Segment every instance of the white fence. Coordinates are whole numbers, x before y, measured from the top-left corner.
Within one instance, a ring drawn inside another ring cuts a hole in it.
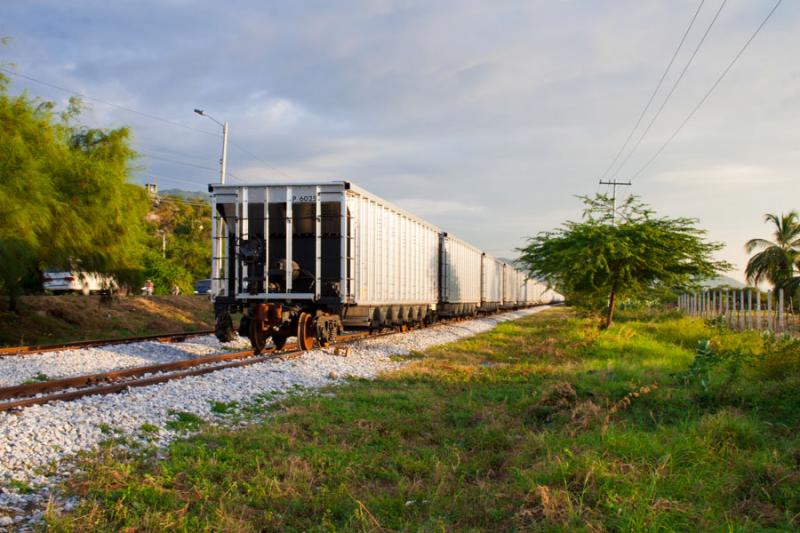
[[[795,330],[800,323],[797,316],[786,310],[783,290],[767,291],[765,295],[759,290],[751,288],[744,289],[709,289],[681,295],[678,300],[678,307],[689,315],[709,319],[721,318],[733,329],[764,329],[776,332],[788,332]]]

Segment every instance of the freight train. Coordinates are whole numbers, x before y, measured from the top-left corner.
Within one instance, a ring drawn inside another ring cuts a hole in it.
[[[463,317],[560,301],[562,296],[519,270],[347,181],[325,183],[245,185],[209,184],[212,206],[212,296],[216,320],[216,335],[221,341],[231,340],[237,332],[230,315],[242,312],[238,333],[249,338],[256,354],[262,351],[270,340],[278,350],[293,336],[302,350],[310,351],[315,344],[326,346],[346,328],[407,327],[434,323],[439,317]]]

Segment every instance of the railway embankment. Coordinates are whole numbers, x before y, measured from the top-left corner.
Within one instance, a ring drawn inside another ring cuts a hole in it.
[[[335,347],[297,353],[291,360],[280,357],[246,367],[230,368],[206,374],[123,391],[119,394],[90,396],[70,401],[59,401],[0,413],[0,517],[9,517],[17,526],[41,519],[44,504],[51,500],[52,491],[61,481],[71,479],[76,456],[106,444],[115,449],[159,449],[161,454],[173,440],[211,425],[230,429],[262,419],[280,406],[280,402],[299,392],[308,393],[334,385],[345,386],[360,379],[374,379],[380,374],[409,364],[421,350],[491,330],[501,322],[517,319],[542,310],[538,308],[521,310],[488,317],[442,324],[409,332],[366,338],[348,343],[346,351],[336,354]],[[214,338],[197,337],[175,345],[137,344],[102,347],[116,356],[108,360],[95,348],[73,350],[64,354],[62,374],[69,375],[73,366],[79,365],[81,371],[107,366],[126,367],[152,357],[165,358],[188,357],[211,350],[226,350],[237,346],[220,345]],[[8,365],[19,364],[20,377],[36,372],[39,364],[54,364],[52,352],[8,359]],[[75,500],[53,497],[53,509],[71,509]]]
[[[508,323],[446,345],[420,345],[387,359],[376,380],[353,380],[318,394],[289,396],[251,410],[267,420],[239,418],[239,425],[202,423],[187,416],[175,422],[198,430],[191,438],[174,440],[167,448],[136,450],[111,445],[80,463],[81,473],[70,478],[68,489],[80,508],[68,513],[51,512],[48,523],[54,530],[316,530],[402,531],[739,530],[794,530],[800,515],[800,401],[797,394],[800,377],[797,341],[729,330],[675,313],[641,314],[622,312],[611,329],[599,330],[599,322],[564,307]]]
[[[0,346],[15,346],[64,342],[91,339],[103,339],[213,329],[213,310],[208,297],[191,295],[183,296],[158,296],[146,297],[138,296],[116,297],[108,304],[101,296],[65,295],[51,296],[21,296],[18,313],[9,312],[4,301],[0,300]]]

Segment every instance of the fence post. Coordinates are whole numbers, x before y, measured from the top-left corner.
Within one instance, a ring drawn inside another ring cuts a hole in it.
[[[784,292],[782,287],[778,291],[778,325],[777,329],[783,334],[785,328],[784,303]]]
[[[700,302],[699,317],[704,318],[705,314],[705,292],[704,290],[700,292]]]
[[[774,332],[774,328],[772,310],[772,291],[768,289],[767,296],[767,329]]]
[[[726,321],[730,326],[730,298],[729,289],[725,289],[725,317]]]
[[[747,329],[752,329],[753,325],[752,306],[752,290],[748,289],[747,292],[747,306],[746,321],[746,325]]]
[[[756,329],[761,331],[762,327],[761,301],[761,295],[760,290],[756,289],[757,290],[756,295],[756,312],[755,316],[756,324]]]
[[[715,291],[711,290],[709,291],[710,305],[710,311],[709,318],[711,319],[715,318],[716,306],[715,295]]]
[[[745,307],[744,290],[740,288],[739,295],[739,314],[738,319],[739,325],[739,329],[744,329],[745,323]]]

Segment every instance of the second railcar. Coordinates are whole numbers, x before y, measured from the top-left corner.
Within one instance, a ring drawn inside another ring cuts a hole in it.
[[[519,292],[519,272],[512,266],[504,262],[503,267],[503,298],[501,304],[501,308],[506,309],[512,309],[517,307]]]
[[[476,314],[481,302],[481,284],[482,252],[473,246],[447,233],[442,233],[440,237],[441,246],[440,269],[440,299],[438,309],[438,316],[466,316]]]
[[[497,259],[489,255],[484,253],[482,259],[481,286],[481,302],[479,310],[482,312],[496,312],[502,304],[503,298],[503,279],[504,263]]]

